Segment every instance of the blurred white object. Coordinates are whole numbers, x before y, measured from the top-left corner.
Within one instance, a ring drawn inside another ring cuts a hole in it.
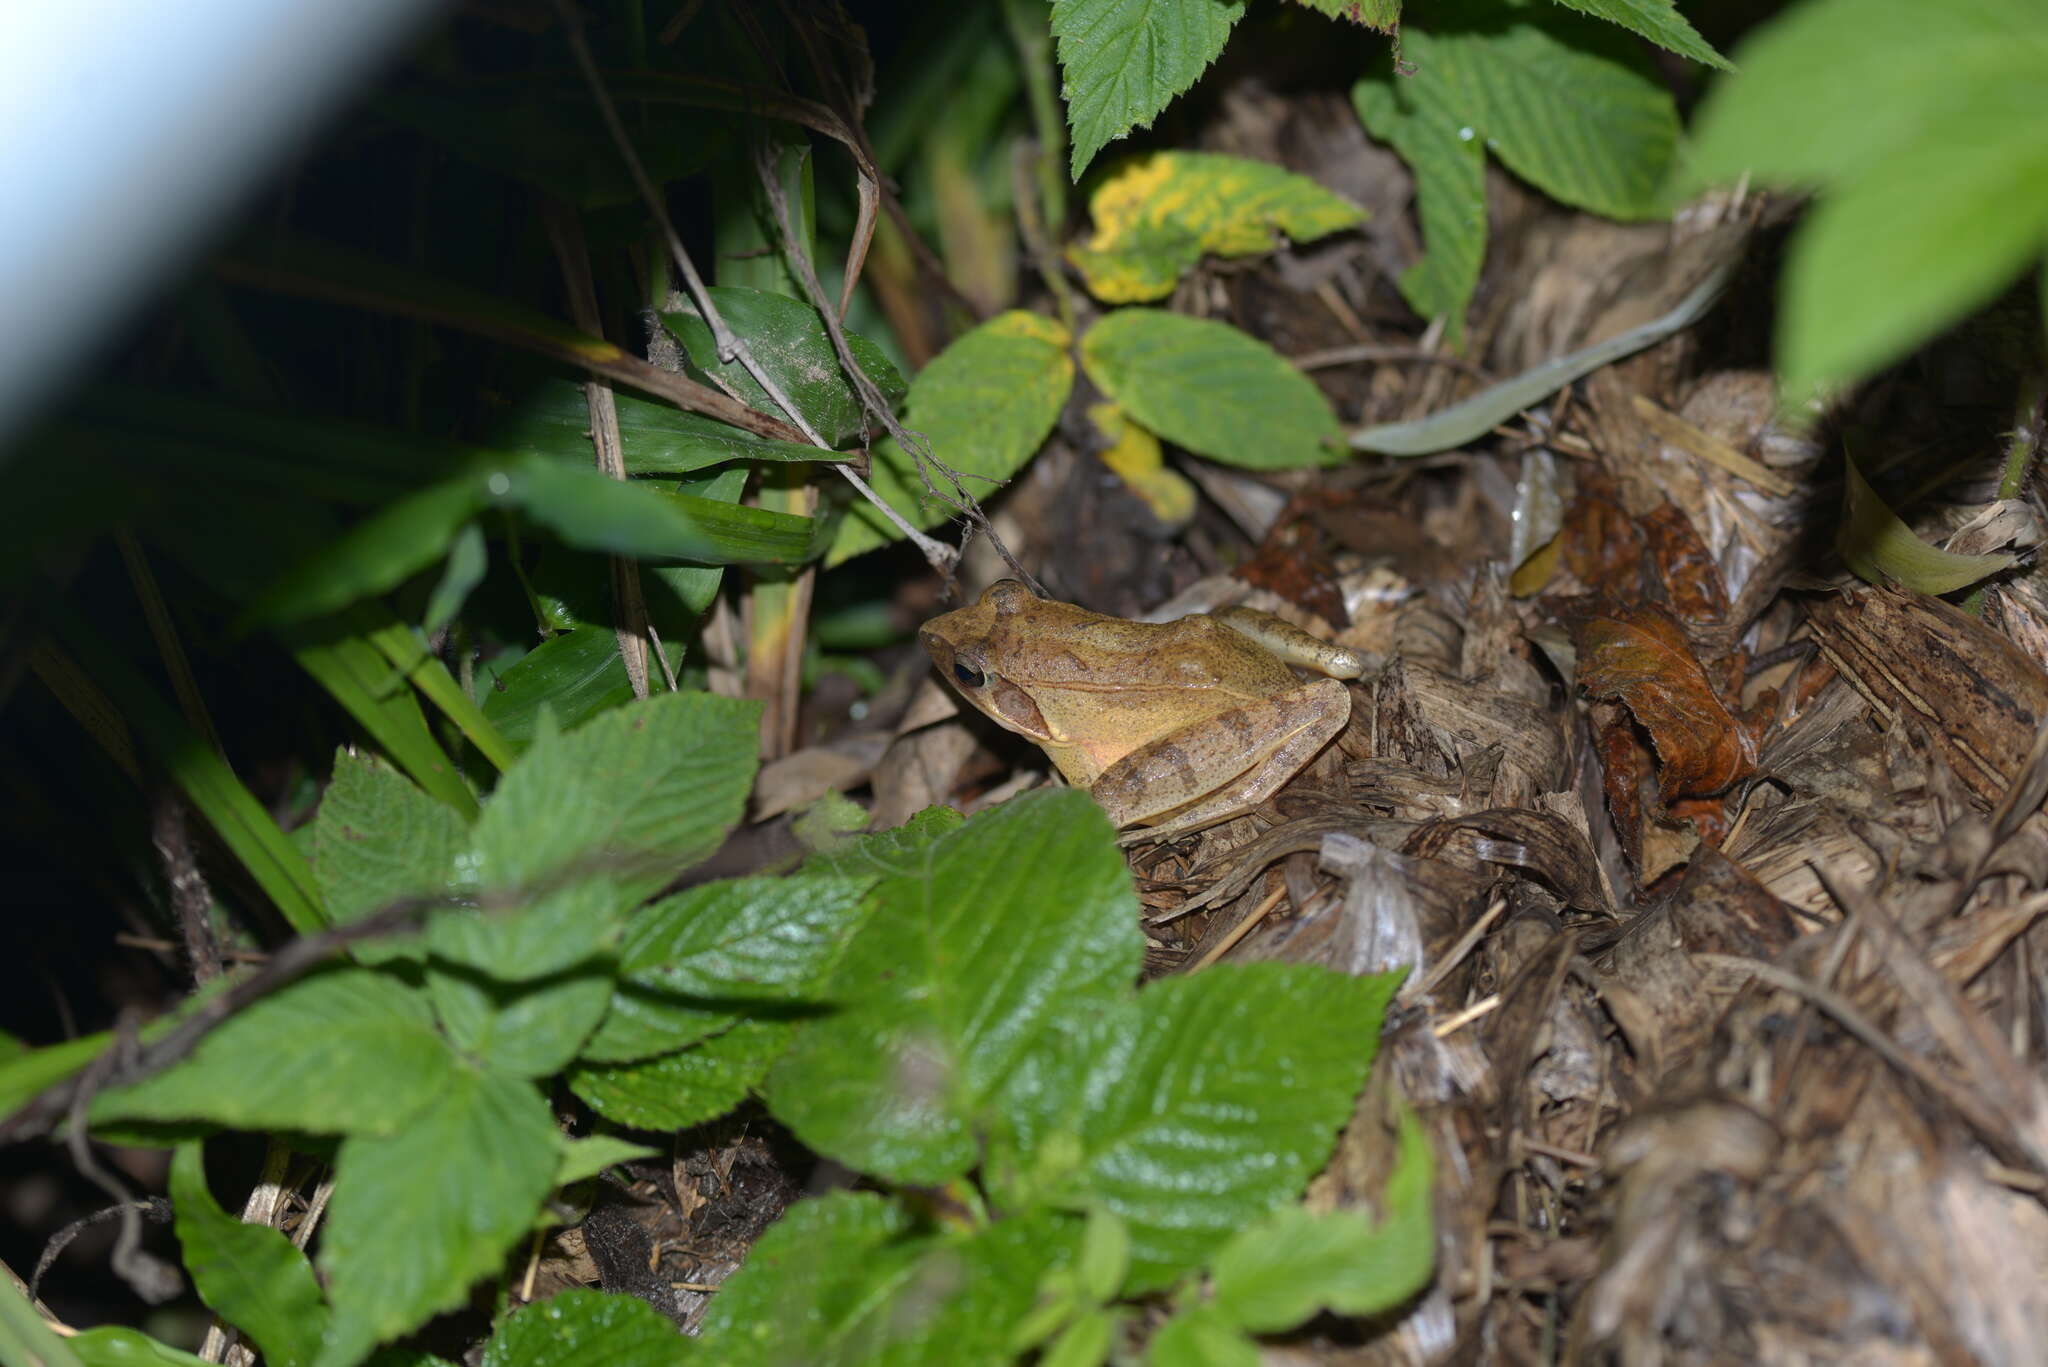
[[[36,404],[165,273],[180,266],[211,228],[402,39],[440,6],[427,0],[0,0],[0,440],[14,432]]]

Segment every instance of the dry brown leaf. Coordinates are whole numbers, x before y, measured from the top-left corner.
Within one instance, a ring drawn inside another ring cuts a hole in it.
[[[1718,792],[1755,770],[1757,751],[1754,736],[1732,716],[1715,692],[1684,634],[1670,617],[1654,607],[1639,605],[1576,617],[1570,623],[1578,653],[1578,683],[1594,696],[1618,698],[1648,733],[1660,761],[1660,792],[1665,799]]]

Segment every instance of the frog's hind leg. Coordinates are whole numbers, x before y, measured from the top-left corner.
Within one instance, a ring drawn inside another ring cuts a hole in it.
[[[1089,790],[1119,828],[1139,823],[1158,828],[1146,834],[1162,836],[1201,826],[1257,806],[1302,769],[1348,722],[1351,698],[1344,684],[1333,679],[1319,679],[1273,696],[1249,702],[1199,727],[1202,739],[1182,732],[1139,747],[1105,770]]]

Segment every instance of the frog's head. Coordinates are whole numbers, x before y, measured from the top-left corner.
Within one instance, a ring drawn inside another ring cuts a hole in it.
[[[1047,602],[1018,580],[1004,579],[992,584],[974,604],[929,620],[920,630],[919,637],[940,672],[966,700],[1005,728],[1044,743],[1054,737],[1038,706],[1013,676],[1013,665],[1032,613]]]

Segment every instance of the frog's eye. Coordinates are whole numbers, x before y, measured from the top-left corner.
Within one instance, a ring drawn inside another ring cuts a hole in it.
[[[967,663],[956,659],[953,670],[956,679],[964,688],[977,689],[983,687],[987,681],[987,676],[983,671]]]

